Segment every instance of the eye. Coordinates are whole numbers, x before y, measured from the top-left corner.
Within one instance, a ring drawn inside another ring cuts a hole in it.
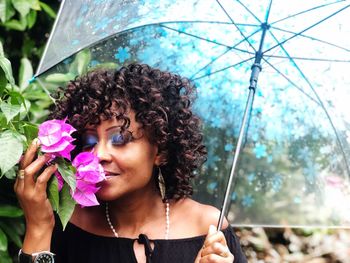
[[[122,133],[116,133],[112,134],[110,138],[111,144],[116,146],[120,145],[124,145],[129,142],[133,139],[132,134],[130,131],[126,131]]]
[[[83,150],[86,150],[94,147],[98,142],[98,138],[96,136],[92,135],[87,135],[83,137],[83,141],[82,146]]]

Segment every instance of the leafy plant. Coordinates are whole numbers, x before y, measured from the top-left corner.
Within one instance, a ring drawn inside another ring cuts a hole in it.
[[[18,203],[13,190],[13,184],[18,168],[17,163],[30,142],[37,136],[37,124],[43,121],[48,113],[48,107],[52,104],[53,100],[42,87],[35,83],[28,82],[33,76],[33,69],[36,65],[42,53],[48,23],[53,22],[58,3],[54,4],[52,9],[47,3],[36,0],[0,0],[0,7],[0,190],[0,262],[12,262],[22,244],[21,240],[24,233],[23,211],[18,207]],[[46,27],[35,26],[39,22]]]

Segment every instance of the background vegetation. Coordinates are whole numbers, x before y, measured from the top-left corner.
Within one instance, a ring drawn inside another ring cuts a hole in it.
[[[29,80],[33,77],[33,71],[37,66],[52,25],[59,5],[58,1],[20,0],[0,0],[0,161],[0,190],[0,263],[11,262],[16,257],[18,250],[22,243],[22,236],[24,232],[24,220],[13,190],[14,179],[17,167],[13,167],[19,159],[23,151],[36,134],[37,130],[36,124],[46,117],[48,106],[51,102],[48,95],[36,83],[29,84]]]
[[[48,108],[52,101],[46,90],[35,83],[29,83],[41,56],[59,6],[59,1],[19,0],[0,0],[0,154],[0,263],[16,261],[17,250],[21,247],[24,230],[23,214],[19,207],[13,191],[13,184],[17,169],[15,165],[28,144],[36,136],[38,123],[42,122],[46,117]],[[250,262],[350,262],[350,232],[345,230],[309,229],[283,229],[243,228],[236,231],[241,238],[242,245]],[[76,60],[83,59],[87,54],[82,53]]]

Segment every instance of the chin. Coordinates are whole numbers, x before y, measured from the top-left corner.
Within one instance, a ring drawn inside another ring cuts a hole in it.
[[[104,201],[104,202],[108,201],[112,201],[121,196],[110,188],[109,189],[106,187],[101,187],[99,191],[96,194],[97,199],[100,201]]]

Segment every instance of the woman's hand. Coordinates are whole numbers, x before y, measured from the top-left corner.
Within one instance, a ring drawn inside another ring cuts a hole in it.
[[[224,234],[220,231],[217,231],[215,226],[210,225],[204,244],[197,257],[195,263],[230,263],[234,262],[234,257],[228,248]]]
[[[36,176],[42,169],[46,162],[50,159],[50,155],[43,155],[36,158],[39,146],[39,142],[36,138],[29,147],[20,162],[19,171],[14,187],[17,196],[20,204],[24,212],[26,223],[26,233],[23,245],[23,252],[30,253],[45,250],[49,250],[51,237],[55,221],[52,207],[47,197],[46,189],[47,187],[47,183],[52,175],[57,169],[56,164],[45,168],[43,172],[36,177]]]

